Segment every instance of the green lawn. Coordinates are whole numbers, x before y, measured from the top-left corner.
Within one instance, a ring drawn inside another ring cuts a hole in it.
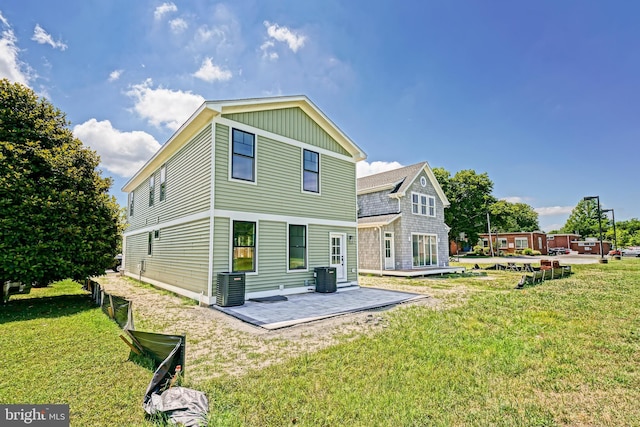
[[[0,348],[1,352],[0,403],[25,403],[34,404],[65,403],[70,405],[71,425],[78,426],[135,425],[144,423],[144,413],[141,406],[143,394],[153,373],[128,360],[129,350],[119,338],[121,329],[95,306],[79,284],[66,280],[43,289],[33,289],[29,295],[13,295],[6,306],[0,306]]]
[[[575,266],[576,275],[519,291],[513,290],[518,274],[499,272],[497,281],[472,279],[471,295],[467,303],[449,310],[435,311],[418,307],[410,307],[391,313],[390,325],[383,333],[340,345],[253,373],[237,380],[216,380],[205,385],[211,399],[214,425],[278,426],[295,424],[303,426],[494,425],[516,426],[583,425],[638,425],[640,421],[640,288],[640,263],[635,259],[604,265]],[[452,287],[469,282],[468,277],[445,281]],[[419,279],[411,282],[427,285],[444,281]]]
[[[382,332],[331,347],[239,377],[227,377],[186,385],[206,391],[210,400],[211,426],[344,426],[497,425],[511,426],[590,425],[640,425],[640,374],[640,260],[628,259],[610,264],[575,266],[573,276],[514,291],[518,273],[492,272],[486,277],[461,277],[450,279],[392,279],[395,283],[427,287],[445,296],[448,289],[465,288],[465,298],[445,311],[414,305],[383,313],[389,324]],[[140,400],[152,373],[128,360],[128,350],[118,338],[119,328],[85,298],[76,283],[62,282],[49,289],[33,289],[31,296],[13,296],[8,306],[0,309],[0,344],[3,372],[0,378],[0,403],[70,403],[73,426],[144,424]],[[380,278],[363,278],[363,282],[374,284]]]

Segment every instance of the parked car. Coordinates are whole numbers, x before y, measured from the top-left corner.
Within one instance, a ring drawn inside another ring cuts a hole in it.
[[[570,250],[566,248],[558,247],[554,248],[548,248],[548,255],[554,255],[569,254],[570,252]]]
[[[624,249],[621,250],[621,254],[624,256],[631,256],[640,257],[640,247],[632,247]]]

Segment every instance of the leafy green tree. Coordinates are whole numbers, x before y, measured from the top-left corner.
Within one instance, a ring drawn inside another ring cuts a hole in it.
[[[434,168],[433,171],[450,203],[450,207],[445,210],[445,222],[450,228],[450,239],[457,239],[460,234],[464,233],[469,242],[474,243],[478,241],[478,235],[487,229],[487,220],[486,215],[490,205],[495,202],[495,198],[491,195],[493,188],[493,183],[489,178],[487,173],[478,174],[473,170],[461,170],[453,176],[446,170],[442,168]]]
[[[591,237],[599,237],[598,211],[596,200],[580,200],[572,212],[561,230],[562,233],[574,233],[579,234],[582,238]],[[603,236],[608,229],[609,220],[606,215],[606,213],[601,213],[601,220]]]
[[[45,285],[53,281],[68,278],[78,280],[103,273],[112,264],[120,236],[119,207],[114,198],[107,195],[112,181],[101,176],[98,170],[99,158],[95,152],[85,147],[74,137],[64,114],[43,98],[39,98],[32,90],[20,84],[1,79],[0,84],[0,283],[8,280]]]
[[[491,222],[492,228],[501,233],[527,231],[527,232],[536,231],[540,229],[538,221],[538,213],[529,205],[525,203],[513,203],[503,200],[499,200],[490,206]]]
[[[629,219],[631,220],[616,221],[616,225],[617,243],[618,247],[640,246],[640,221],[636,218]],[[606,233],[606,239],[610,241],[614,241],[613,227],[609,227]]]

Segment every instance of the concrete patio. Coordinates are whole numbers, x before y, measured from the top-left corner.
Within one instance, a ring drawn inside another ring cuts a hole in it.
[[[277,329],[339,315],[388,306],[429,297],[424,295],[373,288],[359,288],[340,290],[335,293],[309,293],[286,296],[286,300],[257,302],[249,300],[243,306],[227,307],[212,306],[212,308],[257,326],[267,329]]]

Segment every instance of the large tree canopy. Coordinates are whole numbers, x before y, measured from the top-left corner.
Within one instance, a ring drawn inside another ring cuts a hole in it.
[[[0,83],[0,284],[7,280],[44,284],[66,278],[79,279],[104,273],[105,269],[112,265],[119,239],[118,204],[107,194],[111,184],[110,179],[102,177],[97,169],[99,162],[97,154],[84,146],[70,131],[65,115],[46,100],[38,97],[33,91],[23,85],[2,79]]]
[[[495,202],[495,198],[491,195],[493,187],[493,183],[489,178],[487,173],[478,174],[473,170],[463,170],[458,172],[453,176],[446,170],[442,168],[434,168],[433,171],[450,203],[450,207],[445,210],[445,222],[450,228],[450,239],[457,239],[462,232],[470,242],[477,242],[478,234],[487,228],[486,216],[489,206]]]
[[[598,208],[596,200],[580,200],[571,213],[565,224],[560,231],[563,233],[573,233],[578,234],[584,238],[589,237],[599,237]],[[600,213],[603,237],[609,226],[609,220],[605,213]]]
[[[525,203],[513,203],[503,200],[499,200],[490,206],[491,221],[492,229],[502,233],[511,232],[519,232],[523,231],[528,232],[536,231],[540,229],[538,221],[538,213],[529,205]]]

